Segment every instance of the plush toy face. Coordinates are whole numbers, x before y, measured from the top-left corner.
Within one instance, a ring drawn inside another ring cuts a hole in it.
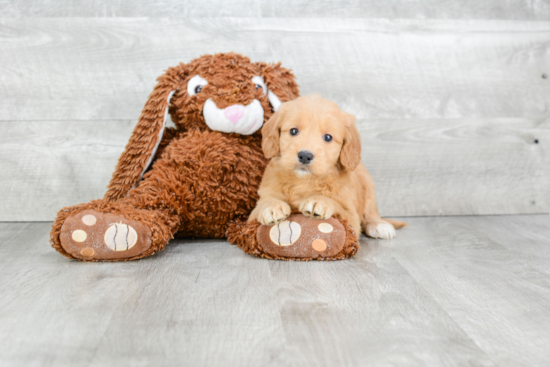
[[[176,125],[187,128],[197,128],[202,129],[208,126],[209,130],[246,135],[251,135],[259,131],[263,125],[277,109],[281,103],[281,99],[286,100],[290,98],[286,95],[277,96],[277,92],[282,93],[279,85],[269,86],[275,82],[275,78],[270,78],[269,73],[274,74],[273,66],[262,63],[253,63],[246,57],[234,54],[216,54],[203,56],[185,65],[179,65],[180,71],[184,76],[183,84],[175,93],[171,100],[172,105],[170,111]],[[285,76],[276,75],[278,84],[285,84]],[[275,91],[270,90],[271,86]]]
[[[239,134],[243,136],[252,135],[251,141],[259,141],[260,129],[282,102],[288,101],[298,97],[299,93],[294,75],[287,69],[278,64],[252,63],[249,58],[233,53],[205,55],[188,63],[168,68],[164,74],[160,76],[142,111],[140,118],[120,159],[105,197],[108,201],[115,201],[125,196],[131,188],[137,185],[144,173],[153,161],[164,134],[169,112],[179,131],[195,129]]]

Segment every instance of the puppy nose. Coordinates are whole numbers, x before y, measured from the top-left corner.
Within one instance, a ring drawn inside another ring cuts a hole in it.
[[[314,155],[309,151],[300,151],[298,154],[298,160],[303,164],[308,164],[314,159]]]
[[[225,117],[231,121],[233,123],[235,123],[244,115],[245,111],[245,107],[239,104],[237,104],[228,107],[224,109],[224,113]]]

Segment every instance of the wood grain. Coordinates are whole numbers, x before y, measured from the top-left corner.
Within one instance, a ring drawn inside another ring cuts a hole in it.
[[[258,61],[282,61],[283,65],[294,70],[303,93],[318,92],[362,118],[471,118],[524,117],[538,120],[547,118],[550,99],[550,79],[541,76],[550,73],[550,22],[537,22],[456,20],[360,19],[333,18],[328,22],[322,19],[270,19],[241,18],[189,19],[111,18],[60,18],[0,19],[0,114],[0,120],[63,120],[137,119],[158,75],[166,68],[207,53],[233,51],[245,54]]]
[[[471,338],[484,351],[499,365],[544,366],[550,362],[550,355],[546,349],[550,341],[550,333],[542,335],[537,331],[543,329],[550,330],[550,279],[548,275],[534,268],[519,255],[520,251],[510,247],[512,242],[519,246],[532,247],[524,238],[524,233],[535,233],[542,235],[550,234],[550,216],[511,218],[506,222],[494,218],[487,220],[483,217],[471,218],[443,218],[436,220],[429,218],[415,219],[406,236],[402,236],[388,246],[400,250],[392,251],[395,258],[422,287]],[[524,224],[519,232],[516,227],[506,227],[507,222],[515,221]],[[490,234],[497,231],[506,236],[494,238]],[[385,247],[389,245],[379,241],[377,245]]]
[[[135,123],[128,121],[70,121],[10,122],[0,122],[0,154],[2,165],[0,172],[0,221],[35,221],[54,220],[56,212],[63,207],[102,198],[119,157],[129,138]]]
[[[382,215],[389,216],[546,213],[550,210],[549,186],[550,182],[548,146],[550,139],[550,126],[525,119],[457,120],[422,120],[414,119],[402,120],[360,119],[358,123],[363,145],[363,161],[375,180],[379,207]],[[0,153],[3,169],[0,173],[0,221],[38,221],[53,220],[55,213],[63,207],[102,197],[115,165],[135,125],[129,120],[109,121],[68,121],[0,122],[3,133],[0,137]]]
[[[398,120],[360,120],[358,124],[362,139],[362,160],[375,180],[380,212],[385,216],[405,215],[409,216],[428,215],[508,214],[523,213],[548,213],[550,208],[550,156],[547,143],[550,139],[550,120],[543,123],[526,119],[448,119],[418,120],[414,119]]]
[[[340,17],[365,18],[472,19],[505,19],[528,20],[550,20],[550,3],[543,1],[513,0],[487,0],[483,1],[469,0],[456,1],[450,0],[416,0],[403,2],[398,0],[377,1],[373,0],[324,0],[320,1],[296,0],[273,1],[265,0],[260,1],[250,0],[225,1],[221,0],[189,0],[184,2],[175,0],[166,0],[151,2],[140,0],[133,1],[125,0],[92,0],[84,2],[73,0],[61,0],[46,3],[38,0],[27,0],[23,2],[11,0],[0,0],[0,7],[3,17],[169,17],[181,19],[188,17],[218,17],[222,16],[235,17]]]
[[[452,0],[415,0],[411,1],[389,0],[384,1],[368,0],[324,0],[320,1],[298,0],[290,0],[276,1],[263,0],[262,7],[262,17],[318,17],[383,18],[394,19],[398,18],[419,19],[505,19],[528,20],[550,20],[550,3],[542,1],[534,2],[522,0],[506,0],[502,1],[490,0],[481,1],[471,0],[456,1]]]
[[[411,366],[546,366],[550,361],[546,346],[550,341],[550,274],[536,267],[550,268],[550,252],[541,240],[550,236],[550,215],[528,215],[524,216],[408,218],[410,226],[398,231],[398,237],[392,241],[361,239],[361,248],[355,258],[339,262],[280,262],[254,258],[224,241],[175,239],[162,253],[143,260],[123,263],[81,263],[63,258],[47,245],[50,223],[0,223],[0,344],[0,364],[7,366],[39,365],[50,366],[159,365],[208,366],[331,366],[398,365]],[[542,255],[537,260],[528,253]]]

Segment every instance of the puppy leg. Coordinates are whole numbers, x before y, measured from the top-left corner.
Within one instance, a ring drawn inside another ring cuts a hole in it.
[[[375,192],[375,186],[369,173],[365,170],[361,177],[361,180],[363,185],[365,201],[362,219],[362,227],[365,234],[370,237],[374,238],[391,239],[396,237],[396,228],[400,228],[407,224],[403,222],[393,221],[391,223],[381,218],[378,211]]]
[[[365,211],[363,215],[363,219],[362,224],[363,230],[367,236],[374,238],[388,239],[392,239],[396,237],[396,231],[394,226],[380,217],[378,211],[374,194],[373,191],[371,196],[367,198],[366,206]]]
[[[274,225],[285,220],[291,213],[291,208],[289,204],[285,202],[274,198],[269,199],[260,200],[255,208],[251,214],[248,220],[249,221],[256,219],[263,225]]]

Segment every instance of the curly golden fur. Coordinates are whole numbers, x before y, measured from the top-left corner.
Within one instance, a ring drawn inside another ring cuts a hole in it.
[[[355,117],[339,109],[335,103],[324,99],[317,95],[308,95],[283,104],[262,129],[263,139],[262,146],[266,158],[272,158],[266,169],[259,190],[260,199],[250,216],[249,221],[256,219],[262,224],[271,225],[283,221],[295,208],[310,218],[324,219],[334,216],[348,222],[357,234],[363,231],[371,237],[390,238],[395,237],[395,229],[403,227],[407,223],[380,218],[377,207],[373,180],[361,161],[361,148],[360,135],[355,124]]]

